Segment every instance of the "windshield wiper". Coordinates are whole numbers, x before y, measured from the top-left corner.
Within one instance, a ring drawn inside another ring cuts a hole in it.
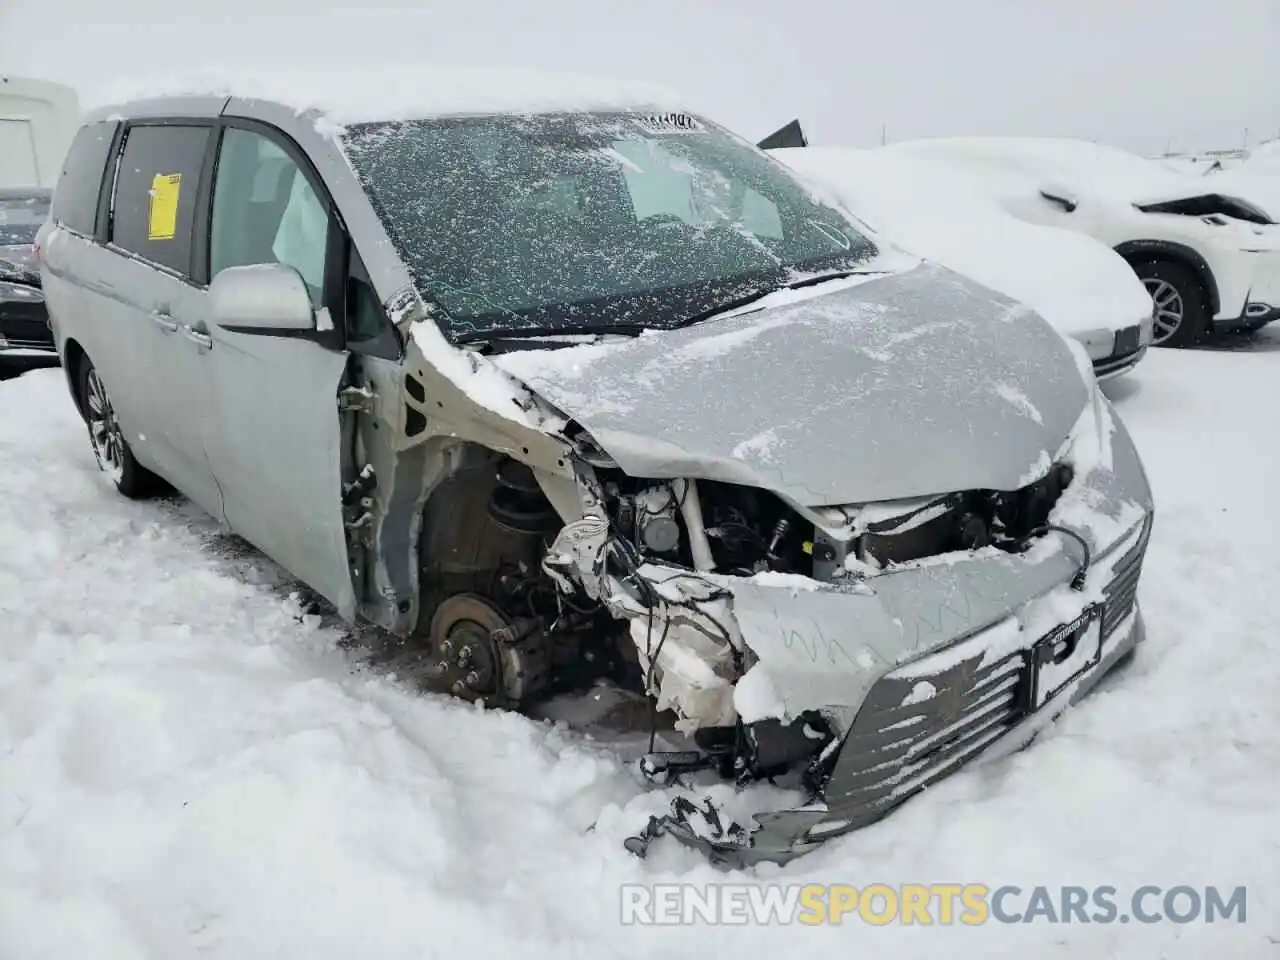
[[[884,271],[860,269],[845,269],[826,272],[776,285],[770,285],[742,296],[719,303],[715,306],[688,316],[674,323],[598,323],[573,326],[540,326],[501,328],[488,328],[461,334],[453,341],[459,345],[477,343],[497,344],[507,341],[562,338],[567,341],[576,340],[594,343],[607,336],[637,337],[648,331],[677,329],[694,325],[731,311],[745,307],[781,290],[795,290],[857,275],[873,275]]]
[[[672,326],[677,329],[691,326],[714,318],[721,315],[750,305],[772,294],[785,290],[796,290],[818,285],[829,281],[846,278],[857,275],[871,275],[883,272],[856,269],[838,270],[807,277],[777,286],[773,286],[722,303],[684,318]]]
[[[548,339],[563,338],[567,340],[580,339],[595,341],[610,335],[630,337],[637,337],[651,328],[641,324],[590,324],[573,327],[558,327],[546,326],[536,327],[490,328],[464,334],[455,340],[458,344],[523,340],[544,338]]]

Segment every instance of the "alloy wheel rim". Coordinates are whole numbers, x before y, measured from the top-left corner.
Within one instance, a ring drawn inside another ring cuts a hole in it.
[[[91,443],[100,468],[112,480],[118,483],[123,476],[124,454],[124,439],[108,394],[96,370],[90,370],[86,378],[88,415],[88,421]]]
[[[1183,323],[1185,310],[1182,297],[1177,288],[1167,281],[1156,278],[1147,278],[1142,281],[1154,303],[1153,320],[1154,326],[1152,343],[1157,345],[1163,343],[1175,335]]]

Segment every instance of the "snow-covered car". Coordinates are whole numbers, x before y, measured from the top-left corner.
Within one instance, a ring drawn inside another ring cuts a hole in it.
[[[965,179],[966,189],[992,197],[1012,214],[1033,223],[1078,231],[1107,244],[1130,263],[1156,303],[1154,343],[1181,346],[1196,344],[1214,332],[1257,329],[1280,317],[1280,231],[1273,214],[1247,198],[1216,190],[1214,177],[1182,174],[1162,164],[1113,147],[1078,140],[1005,137],[960,137],[905,141],[876,149],[887,156],[944,162]]]
[[[373,623],[422,651],[422,679],[434,689],[513,708],[606,678],[674,717],[675,747],[642,757],[645,772],[775,781],[794,805],[729,824],[689,817],[689,797],[633,839],[636,852],[664,831],[724,862],[781,861],[874,820],[986,749],[1021,745],[1134,649],[1145,634],[1136,591],[1153,512],[1147,478],[1127,431],[1097,386],[1084,351],[1012,299],[944,267],[908,256],[814,196],[778,162],[658,90],[513,72],[329,71],[319,75],[174,81],[159,98],[125,100],[92,113],[74,142],[38,247],[58,350],[98,463],[123,494],[141,497],[161,476],[352,618]]]
[[[1273,220],[1280,219],[1280,140],[1274,140],[1260,145],[1249,152],[1243,160],[1206,174],[1202,177],[1205,188],[1221,194],[1241,197],[1262,210]]]
[[[1028,306],[1060,331],[1083,344],[1100,381],[1130,371],[1143,358],[1153,337],[1153,301],[1129,265],[1110,248],[1079,234],[1031,224],[1012,216],[985,197],[963,188],[945,165],[863,149],[815,147],[773,149],[768,152],[818,186],[827,190],[850,211],[907,250],[972,278]]]
[[[51,358],[56,355],[53,340],[48,324],[39,271],[34,254],[35,237],[49,210],[51,189],[33,188],[0,188],[0,360],[20,358]]]

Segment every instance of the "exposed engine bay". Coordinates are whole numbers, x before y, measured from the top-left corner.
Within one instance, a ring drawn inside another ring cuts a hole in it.
[[[899,503],[815,509],[798,508],[767,492],[722,482],[634,479],[600,456],[574,463],[583,516],[565,523],[528,465],[472,446],[427,502],[420,542],[424,622],[415,639],[426,647],[430,688],[497,706],[524,710],[544,699],[606,681],[649,700],[650,751],[641,764],[647,776],[666,779],[686,771],[709,770],[739,782],[782,779],[811,795],[819,792],[830,768],[840,731],[817,709],[791,717],[743,721],[734,704],[735,686],[757,661],[735,622],[730,578],[782,576],[822,583],[854,583],[906,564],[964,551],[1023,551],[1047,530],[1050,511],[1073,477],[1070,465],[1054,465],[1035,483],[1013,492],[973,491]],[[653,753],[654,731],[660,715],[694,746],[689,751]]]

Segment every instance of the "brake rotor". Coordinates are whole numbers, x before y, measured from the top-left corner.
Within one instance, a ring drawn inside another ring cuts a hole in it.
[[[493,633],[509,628],[510,622],[492,603],[476,595],[460,594],[446,598],[437,608],[432,618],[429,633],[430,648],[434,663],[431,669],[431,686],[469,701],[492,698],[501,691],[501,669]]]
[[[447,598],[440,604],[432,618],[429,635],[432,664],[427,671],[431,687],[469,701],[484,700],[492,706],[517,706],[542,690],[549,680],[551,670],[548,640],[535,619],[512,620],[487,598],[473,594],[458,594]]]

